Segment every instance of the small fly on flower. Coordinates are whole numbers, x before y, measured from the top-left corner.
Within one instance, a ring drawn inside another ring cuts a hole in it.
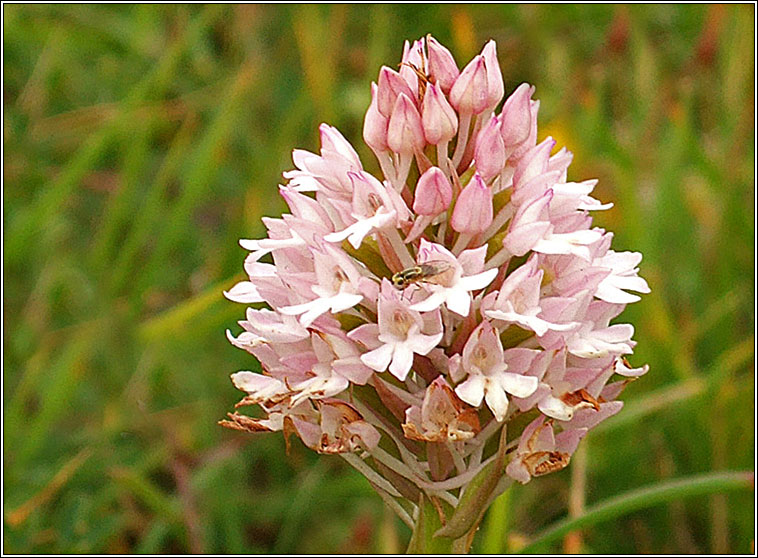
[[[443,284],[449,277],[449,273],[454,269],[453,265],[446,261],[442,260],[432,260],[403,270],[394,274],[391,279],[393,286],[399,289],[404,289],[412,284],[422,282],[436,284]]]

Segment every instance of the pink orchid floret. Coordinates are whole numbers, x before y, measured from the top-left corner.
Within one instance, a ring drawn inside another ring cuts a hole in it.
[[[579,322],[571,322],[563,324],[558,324],[547,321],[538,316],[542,311],[540,304],[540,290],[544,274],[544,270],[537,268],[537,256],[533,254],[526,263],[515,270],[507,277],[499,291],[483,301],[482,307],[486,316],[495,320],[507,323],[515,323],[525,328],[533,331],[539,336],[544,335],[548,330],[567,331],[579,326]]]
[[[464,348],[461,356],[451,363],[451,375],[456,379],[466,376],[465,380],[456,387],[455,392],[465,402],[475,407],[479,406],[484,399],[497,420],[502,422],[508,410],[508,393],[518,397],[527,397],[536,391],[539,381],[534,377],[509,372],[508,367],[504,360],[504,351],[498,333],[488,321],[483,321],[472,333]]]
[[[410,308],[398,290],[393,287],[389,281],[385,279],[382,284],[378,305],[378,323],[359,326],[348,334],[349,339],[357,341],[370,350],[360,356],[361,361],[371,369],[380,372],[388,370],[401,381],[405,379],[412,367],[414,354],[426,355],[437,347],[443,335],[441,318],[438,310],[422,314]]]
[[[480,53],[460,68],[451,52],[430,36],[404,44],[400,66],[383,66],[370,88],[361,136],[379,164],[364,166],[355,148],[334,126],[319,126],[319,152],[295,150],[279,192],[289,212],[264,219],[266,238],[242,240],[245,278],[224,292],[228,299],[249,306],[239,332],[226,331],[229,342],[253,356],[261,366],[232,374],[233,384],[245,394],[238,406],[257,406],[260,414],[230,413],[222,425],[245,432],[279,431],[299,438],[317,453],[338,453],[370,479],[391,507],[410,525],[419,514],[417,492],[455,507],[462,489],[496,459],[507,459],[506,477],[521,482],[565,468],[584,434],[623,408],[618,398],[627,384],[648,372],[647,365],[633,364],[634,327],[617,319],[626,306],[651,290],[639,273],[641,253],[612,250],[613,233],[593,226],[593,213],[613,206],[592,196],[598,180],[570,181],[571,151],[538,134],[539,101],[531,84],[505,88],[494,41],[487,42]],[[508,486],[505,478],[479,486]],[[401,478],[405,486],[402,494],[393,482]]]

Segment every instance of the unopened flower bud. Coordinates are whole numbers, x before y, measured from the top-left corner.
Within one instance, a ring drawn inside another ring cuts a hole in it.
[[[415,196],[413,206],[413,211],[420,215],[431,216],[435,216],[446,210],[449,206],[452,200],[452,186],[442,170],[437,167],[431,167],[420,177],[415,192]]]
[[[410,99],[414,99],[415,96],[405,79],[397,72],[383,65],[379,74],[377,93],[377,108],[382,115],[389,118],[392,114],[395,103],[400,94],[404,94]]]
[[[465,67],[454,83],[450,91],[450,103],[456,110],[462,113],[469,113],[478,114],[484,111],[488,106],[487,70],[483,56],[478,55]]]
[[[536,145],[537,133],[537,117],[539,110],[540,102],[539,100],[533,101],[529,100],[529,107],[531,118],[531,123],[528,135],[526,139],[515,147],[513,153],[509,156],[509,160],[513,161],[517,161],[523,157],[530,149]]]
[[[482,53],[485,62],[487,77],[487,91],[488,107],[494,109],[502,99],[504,94],[504,85],[502,75],[496,53],[496,45],[494,40],[490,40],[485,46]]]
[[[434,145],[451,140],[456,135],[458,124],[458,120],[455,112],[445,97],[438,85],[433,84],[429,84],[424,97],[422,115],[422,120],[425,138],[427,142]]]
[[[505,146],[501,134],[501,120],[497,117],[493,116],[485,127],[478,133],[474,157],[477,171],[485,181],[499,174],[505,165],[506,157]]]
[[[391,150],[397,153],[411,153],[422,150],[425,142],[421,118],[413,102],[404,94],[400,94],[397,98],[389,121],[387,139],[387,144]]]
[[[399,73],[408,84],[412,91],[418,91],[418,76],[414,68],[420,70],[424,69],[423,46],[423,40],[419,39],[411,44],[407,41],[404,42],[404,48]]]
[[[532,125],[532,112],[530,108],[530,99],[534,89],[524,82],[505,100],[501,116],[502,121],[501,130],[504,143],[508,147],[513,147],[525,141],[529,135]]]
[[[454,59],[450,51],[439,43],[433,37],[429,36],[427,38],[428,59],[429,73],[432,78],[445,94],[449,93],[454,83],[460,72]]]
[[[477,234],[486,230],[493,221],[493,193],[478,174],[474,174],[473,178],[462,191],[456,202],[451,221],[452,228],[457,232],[469,234]]]
[[[367,145],[375,151],[382,152],[388,150],[387,141],[388,118],[384,116],[379,112],[377,104],[377,85],[372,83],[371,88],[372,96],[372,100],[365,117],[363,129],[363,137]]]

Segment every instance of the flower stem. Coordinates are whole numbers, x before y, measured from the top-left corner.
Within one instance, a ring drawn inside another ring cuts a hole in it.
[[[471,121],[472,113],[467,112],[460,115],[460,122],[458,132],[458,139],[452,161],[452,167],[455,169],[463,156],[468,140],[470,123]]]

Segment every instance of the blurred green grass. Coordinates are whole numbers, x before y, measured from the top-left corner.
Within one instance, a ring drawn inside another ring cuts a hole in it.
[[[317,124],[328,121],[359,146],[362,118],[379,66],[398,64],[403,41],[432,32],[464,63],[490,38],[496,38],[508,92],[524,80],[536,85],[541,104],[540,139],[551,134],[575,153],[571,179],[598,178],[597,198],[617,204],[595,222],[615,232],[614,248],[643,251],[642,273],[654,290],[622,315],[637,327],[634,364],[649,363],[652,371],[623,394],[628,409],[591,434],[570,469],[515,489],[494,506],[474,544],[474,552],[513,552],[566,513],[639,487],[707,471],[754,469],[754,403],[754,6],[661,5],[603,6],[355,6],[4,5],[3,379],[4,429],[4,553],[240,553],[391,552],[403,549],[409,532],[385,510],[366,482],[337,458],[318,457],[295,442],[288,456],[281,435],[247,438],[215,425],[239,397],[227,375],[256,365],[226,341],[223,330],[243,317],[243,307],[224,300],[220,293],[242,277],[243,252],[236,239],[263,235],[260,217],[283,211],[276,187],[295,147],[317,149]],[[744,491],[674,501],[592,525],[545,550],[608,553],[744,553],[753,551],[754,493]],[[364,163],[375,169],[372,155],[360,146]]]

